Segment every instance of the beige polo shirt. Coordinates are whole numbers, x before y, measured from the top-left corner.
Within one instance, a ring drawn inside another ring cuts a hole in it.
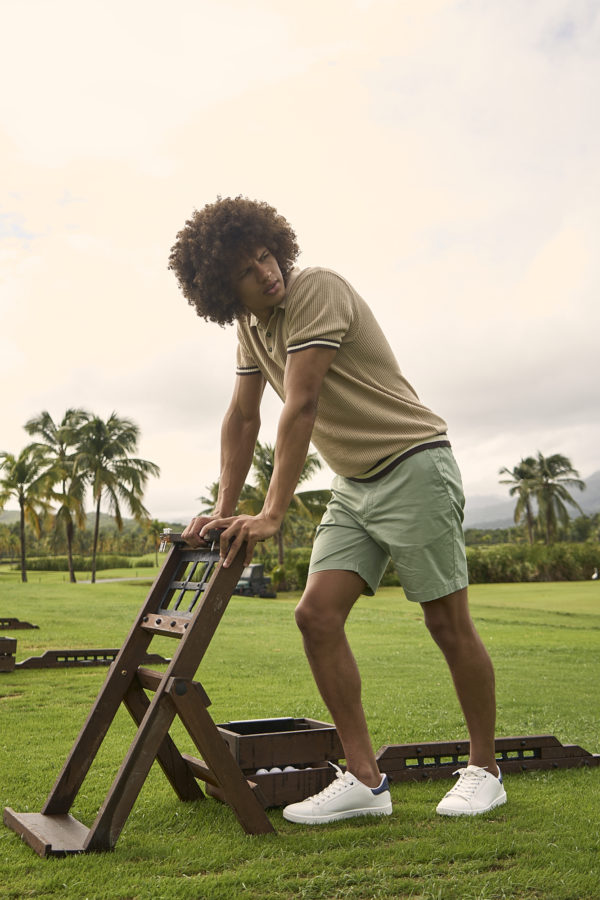
[[[369,307],[346,280],[331,270],[320,268],[310,268],[292,273],[284,301],[275,308],[268,324],[264,326],[251,314],[238,321],[237,374],[241,377],[261,372],[280,397],[285,401],[284,374],[288,354],[317,346],[329,347],[337,351],[321,387],[317,415],[312,434],[312,443],[333,471],[340,475],[356,477],[369,472],[382,461],[446,434],[447,426],[443,420],[420,402],[413,388],[403,376],[391,348]]]

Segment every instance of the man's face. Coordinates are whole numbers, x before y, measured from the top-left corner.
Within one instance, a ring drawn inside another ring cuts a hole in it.
[[[249,255],[242,255],[233,270],[233,284],[237,297],[246,309],[257,317],[263,324],[267,323],[275,306],[283,301],[286,290],[283,278],[277,260],[265,246],[257,248],[255,252]]]

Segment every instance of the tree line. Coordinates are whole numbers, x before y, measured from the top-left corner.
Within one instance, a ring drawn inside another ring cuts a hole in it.
[[[0,554],[11,555],[18,542],[22,581],[27,581],[26,546],[56,555],[66,551],[69,579],[75,582],[74,554],[91,554],[91,581],[96,581],[97,553],[140,554],[157,549],[160,533],[167,524],[151,518],[142,501],[148,477],[159,475],[159,466],[136,456],[140,428],[130,420],[113,413],[106,421],[84,409],[69,409],[58,423],[45,411],[28,421],[23,427],[35,439],[17,455],[0,451],[0,511],[10,499],[16,499],[20,512],[17,526],[0,525]],[[586,487],[568,458],[559,454],[545,456],[538,452],[537,456],[524,457],[514,468],[500,468],[501,484],[509,486],[509,495],[517,498],[514,515],[515,527],[476,533],[471,528],[466,531],[467,544],[518,542],[524,532],[529,544],[542,540],[549,546],[558,540],[581,541],[598,539],[598,516],[586,517],[568,489]],[[296,491],[278,534],[257,548],[257,553],[268,566],[276,563],[285,582],[285,554],[310,547],[315,530],[330,497],[329,490]],[[262,509],[275,464],[275,447],[257,441],[252,468],[254,484],[244,484],[236,512],[254,515]],[[323,465],[317,455],[311,452],[307,457],[298,485],[309,479]],[[203,514],[209,514],[215,506],[219,484],[215,481],[200,500]],[[117,527],[100,533],[100,509],[105,502]],[[92,534],[86,527],[85,499],[90,491],[94,504]],[[123,511],[133,517],[136,525],[123,530]],[[582,513],[577,519],[570,516],[568,506]]]
[[[90,491],[95,511],[92,545],[91,581],[95,581],[101,505],[105,501],[119,531],[123,526],[123,508],[136,520],[149,519],[149,514],[143,504],[143,495],[148,478],[159,474],[159,467],[154,463],[135,456],[140,433],[139,428],[134,422],[113,412],[106,420],[83,409],[72,408],[66,411],[61,421],[55,422],[47,410],[29,420],[24,427],[28,434],[36,438],[17,455],[0,451],[0,511],[10,499],[16,500],[19,508],[19,538],[22,581],[27,581],[26,556],[26,522],[30,525],[36,535],[40,536],[42,522],[50,516],[53,506],[58,506],[54,515],[54,528],[65,535],[70,579],[74,583],[73,546],[75,531],[86,527],[85,498]]]

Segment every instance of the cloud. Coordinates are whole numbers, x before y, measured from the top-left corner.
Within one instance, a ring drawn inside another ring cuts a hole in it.
[[[196,509],[194,500],[217,475],[220,420],[231,390],[235,336],[195,317],[166,268],[169,249],[191,211],[220,195],[242,194],[270,201],[295,225],[303,251],[301,265],[328,265],[348,277],[372,305],[410,381],[426,403],[447,418],[469,490],[494,492],[497,469],[533,452],[564,452],[582,472],[595,469],[600,275],[594,236],[600,232],[599,11],[596,3],[577,0],[522,4],[519,0],[444,0],[305,3],[229,0],[90,2],[34,0],[11,7],[0,73],[11,88],[0,97],[0,161],[5,177],[0,202],[0,368],[5,384],[1,448],[16,450],[24,441],[23,422],[46,407],[57,417],[71,404],[131,416],[141,425],[143,454],[160,464],[163,476],[149,490],[148,501],[157,516]],[[263,437],[273,442],[280,405],[266,396]]]

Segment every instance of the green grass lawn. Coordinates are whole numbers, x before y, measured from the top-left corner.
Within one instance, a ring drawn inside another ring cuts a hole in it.
[[[180,803],[160,770],[154,766],[113,852],[42,860],[10,830],[0,825],[0,897],[5,898],[67,898],[71,900],[196,900],[200,898],[427,898],[439,900],[495,900],[501,898],[596,900],[600,895],[600,767],[505,776],[508,804],[477,819],[455,820],[435,816],[435,805],[452,781],[392,785],[394,813],[383,820],[357,820],[310,828],[285,822],[279,809],[267,812],[278,833],[268,836],[245,836],[232,811],[213,800],[190,804]],[[600,753],[598,686],[600,682],[600,584],[584,583],[474,586],[471,591],[473,616],[495,662],[498,691],[498,736],[547,733]],[[401,590],[388,588],[358,602],[347,629],[362,671],[364,700],[376,750],[383,744],[466,738],[465,729],[445,664],[425,629],[419,607],[405,602]],[[293,618],[295,595],[282,595],[275,600],[233,598],[197,675],[213,701],[210,713],[216,721],[285,715],[330,720],[310,676]],[[0,802],[19,811],[40,811],[106,674],[106,669],[25,670],[0,674]],[[141,582],[69,585],[61,576],[33,573],[28,585],[18,583],[18,573],[0,572],[0,614],[34,622],[40,630],[1,632],[18,640],[17,661],[50,649],[120,647],[149,588]],[[72,814],[90,826],[135,731],[126,711],[120,712],[74,804]],[[165,638],[153,640],[151,650],[170,657],[177,645]],[[181,725],[171,730],[180,749],[195,752]]]

